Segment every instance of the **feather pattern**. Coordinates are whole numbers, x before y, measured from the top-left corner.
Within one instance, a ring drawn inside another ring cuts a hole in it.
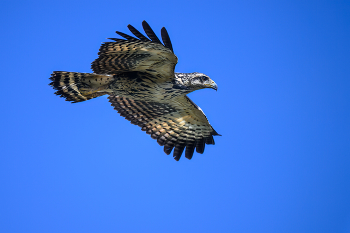
[[[149,24],[145,21],[143,21],[142,24],[143,27],[145,32],[147,35],[152,41],[153,42],[157,43],[162,44],[161,42],[152,29]]]
[[[147,42],[151,41],[141,33],[135,28],[131,25],[129,23],[128,27],[131,32],[142,41]]]
[[[167,31],[164,26],[161,30],[161,33],[162,39],[164,43],[165,47],[169,48],[173,53],[174,53],[171,41]]]
[[[174,159],[178,161],[180,158],[185,148],[186,148],[185,155],[186,158],[191,159],[196,148],[197,152],[202,154],[204,151],[206,142],[211,142],[212,138],[216,133],[203,114],[190,102],[183,99],[178,101],[182,104],[176,104],[176,102],[166,103],[152,102],[148,102],[137,100],[133,100],[128,98],[111,95],[108,98],[111,104],[120,115],[124,117],[132,123],[137,125],[154,139],[156,139],[159,145],[164,146],[164,152],[169,155],[175,146],[173,154]]]
[[[183,73],[173,73],[178,60],[174,53],[171,41],[168,33],[164,27],[160,30],[164,46],[147,22],[143,21],[142,26],[149,39],[132,26],[128,25],[129,30],[137,38],[118,31],[116,33],[126,39],[109,38],[115,42],[106,42],[101,45],[97,59],[93,61],[91,67],[94,73],[84,73],[57,71],[52,72],[50,85],[56,90],[56,94],[74,103],[88,100],[103,95],[109,95],[108,99],[115,110],[132,124],[137,125],[154,139],[159,145],[164,147],[164,152],[168,155],[173,152],[174,159],[178,161],[184,152],[187,159],[192,159],[194,151],[201,154],[205,151],[205,144],[215,144],[213,136],[219,135],[210,124],[202,110],[185,95],[195,90],[206,88],[210,86],[217,90],[215,82],[206,77],[207,83],[202,79],[205,75],[197,72],[189,74]]]
[[[114,74],[124,72],[131,72],[135,71],[151,73],[155,79],[166,79],[171,80],[174,76],[174,70],[177,63],[177,58],[169,47],[170,38],[166,39],[167,46],[163,45],[156,36],[153,31],[147,23],[145,23],[148,33],[152,41],[149,40],[133,27],[129,25],[131,32],[141,40],[135,38],[124,33],[117,31],[116,33],[125,38],[126,40],[122,39],[110,38],[116,42],[106,42],[102,44],[98,53],[99,57],[94,61],[92,63],[91,67],[95,74]],[[158,40],[160,43],[153,43]]]
[[[109,75],[100,75],[88,73],[68,72],[58,71],[54,71],[50,78],[51,82],[52,81],[49,85],[53,87],[56,91],[55,94],[63,98],[67,101],[70,101],[74,103],[85,101],[94,98],[107,94],[107,92],[103,91],[113,80],[114,82],[113,76]]]
[[[130,41],[137,41],[139,40],[131,36],[121,32],[117,31],[116,32],[117,34],[125,38]]]

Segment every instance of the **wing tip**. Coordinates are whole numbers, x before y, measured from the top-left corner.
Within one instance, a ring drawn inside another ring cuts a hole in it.
[[[211,134],[211,135],[216,136],[223,136],[215,131],[217,130],[214,130],[212,127],[213,131]]]
[[[144,20],[142,23],[143,28],[146,34],[152,41],[152,42],[162,44],[157,36],[154,32],[153,30],[148,23]]]
[[[177,146],[176,144],[173,154],[173,156],[176,161],[179,161],[183,153],[185,146],[186,145],[179,144]]]
[[[164,148],[164,152],[168,155],[171,153],[174,147],[173,146],[169,146],[165,145]]]
[[[161,36],[165,47],[171,50],[172,52],[173,53],[174,53],[171,41],[168,33],[165,27],[162,27],[161,30]]]

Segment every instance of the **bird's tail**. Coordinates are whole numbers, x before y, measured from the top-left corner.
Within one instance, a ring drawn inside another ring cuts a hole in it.
[[[61,97],[65,98],[66,101],[70,101],[74,103],[79,102],[85,101],[103,95],[108,94],[108,87],[110,83],[114,80],[112,75],[102,74],[84,73],[72,72],[54,71],[50,78],[52,81],[49,85],[58,91],[54,92]]]

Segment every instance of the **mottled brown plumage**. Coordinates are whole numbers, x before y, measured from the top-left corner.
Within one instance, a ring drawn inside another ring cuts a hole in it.
[[[169,36],[165,28],[161,30],[163,45],[148,24],[144,21],[142,25],[149,39],[132,26],[127,26],[137,38],[118,32],[116,32],[127,40],[111,38],[116,42],[106,42],[101,46],[98,57],[92,64],[93,73],[85,73],[54,71],[52,75],[50,85],[57,90],[56,94],[72,102],[80,102],[103,95],[108,94],[108,98],[112,105],[119,113],[133,124],[137,125],[154,139],[156,139],[159,145],[164,146],[164,152],[169,155],[173,149],[174,160],[179,160],[184,150],[186,158],[191,159],[195,150],[199,153],[204,153],[205,144],[214,144],[213,136],[218,135],[209,123],[202,110],[189,99],[186,94],[198,89],[209,88],[217,89],[216,84],[206,75],[199,73],[173,73],[177,62]]]

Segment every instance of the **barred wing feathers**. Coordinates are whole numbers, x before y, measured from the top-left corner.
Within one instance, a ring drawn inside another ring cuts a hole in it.
[[[106,42],[100,46],[99,57],[93,62],[91,67],[95,74],[116,74],[122,72],[134,72],[132,71],[146,72],[152,74],[156,79],[171,80],[174,76],[174,70],[178,60],[173,51],[170,38],[164,27],[161,32],[164,44],[163,45],[148,24],[145,20],[143,23],[143,27],[149,39],[132,26],[128,25],[129,29],[137,38],[128,35],[119,31],[115,32],[126,39],[121,39],[109,38],[116,42]]]
[[[218,135],[216,131],[212,128],[203,112],[186,96],[179,97],[170,103],[150,102],[140,101],[112,95],[111,94],[108,98],[112,105],[119,113],[133,124],[140,126],[147,134],[150,134],[153,139],[156,139],[159,145],[164,146],[164,152],[169,155],[174,148],[173,156],[175,160],[179,160],[184,150],[185,150],[185,157],[191,159],[195,150],[199,153],[203,153],[205,148],[205,144],[214,144],[213,136]]]

